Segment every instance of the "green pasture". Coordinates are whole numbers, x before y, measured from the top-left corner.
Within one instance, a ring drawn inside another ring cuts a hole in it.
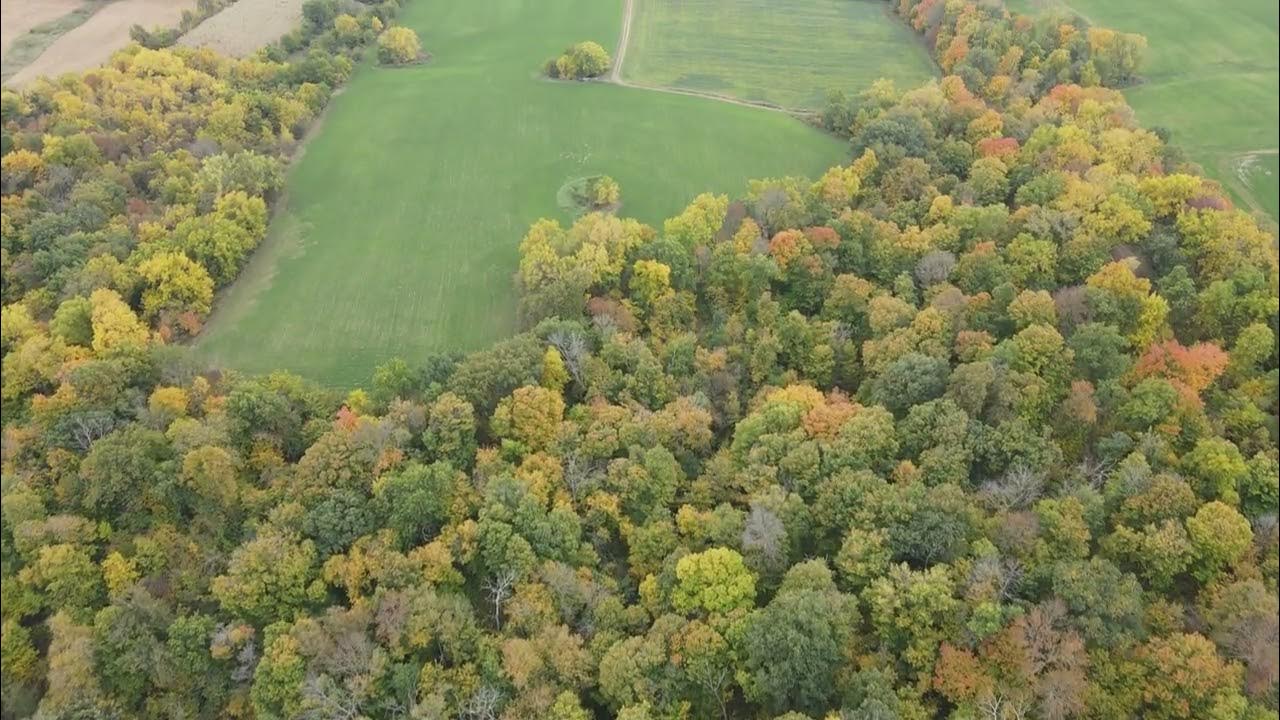
[[[1143,125],[1164,127],[1172,132],[1172,142],[1182,147],[1211,176],[1227,186],[1241,206],[1280,219],[1280,200],[1277,196],[1276,154],[1280,141],[1280,65],[1278,55],[1280,6],[1273,0],[1088,0],[1010,0],[1010,6],[1025,12],[1054,7],[1070,9],[1097,25],[1146,35],[1149,45],[1141,84],[1125,91]]]
[[[900,88],[913,88],[934,76],[934,66],[919,37],[891,13],[888,4],[880,0],[633,0],[636,4],[630,43],[623,69],[623,79],[636,83],[710,92],[795,108],[820,108],[828,90],[858,91],[881,77],[894,80]]]
[[[570,218],[557,204],[557,192],[568,179],[606,173],[621,183],[622,213],[657,225],[702,191],[741,192],[748,178],[789,174],[815,175],[844,158],[845,144],[781,113],[603,83],[549,82],[538,77],[542,63],[574,41],[594,39],[612,48],[622,23],[622,3],[597,0],[413,0],[398,21],[417,30],[432,62],[402,69],[360,68],[345,91],[333,100],[321,127],[289,174],[285,207],[273,221],[268,238],[240,279],[220,299],[197,348],[212,362],[249,372],[285,368],[336,386],[364,383],[374,366],[396,355],[412,360],[432,351],[477,349],[514,331],[516,302],[512,282],[519,242],[528,225],[541,216]]]

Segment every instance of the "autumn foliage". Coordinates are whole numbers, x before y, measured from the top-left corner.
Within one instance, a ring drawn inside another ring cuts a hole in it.
[[[1277,713],[1280,468],[1276,446],[1280,264],[1274,237],[1137,120],[1115,87],[1131,80],[1142,42],[1070,17],[1011,16],[1000,4],[903,0],[895,5],[950,70],[947,78],[903,92],[884,82],[833,100],[822,121],[849,140],[848,161],[819,176],[755,179],[736,195],[703,193],[658,227],[603,211],[531,223],[517,247],[520,332],[487,348],[386,360],[360,388],[328,389],[284,372],[257,376],[207,366],[175,341],[198,331],[217,289],[234,280],[263,236],[289,151],[395,6],[341,16],[335,3],[307,3],[303,28],[260,56],[236,61],[200,51],[126,49],[100,69],[3,93],[2,225],[0,663],[5,718],[629,718],[1267,718]]]

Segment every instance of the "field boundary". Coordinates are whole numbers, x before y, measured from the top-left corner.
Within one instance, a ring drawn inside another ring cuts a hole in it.
[[[786,114],[798,118],[804,118],[812,116],[813,112],[808,110],[788,108],[763,101],[752,101],[707,91],[637,83],[633,81],[610,81],[619,86],[646,91],[695,97],[751,108]]]
[[[306,152],[308,144],[320,134],[334,102],[349,86],[350,80],[334,90],[318,115],[306,129],[283,164],[284,186],[272,202],[268,222],[268,233],[261,243],[250,254],[242,272],[234,282],[218,290],[211,310],[203,326],[212,325],[215,315],[235,315],[251,309],[258,296],[271,285],[276,273],[276,268],[281,258],[302,252],[304,248],[304,228],[300,220],[291,212],[287,190],[289,175],[301,161]],[[225,299],[231,289],[239,284],[249,285],[250,290],[237,306],[228,311]],[[200,342],[204,329],[185,342],[192,347]],[[266,265],[265,272],[256,268]]]

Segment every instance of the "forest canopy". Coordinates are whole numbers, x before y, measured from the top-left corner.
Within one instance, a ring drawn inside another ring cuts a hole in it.
[[[520,333],[479,352],[389,361],[361,388],[343,394],[282,372],[256,377],[202,366],[179,341],[198,332],[216,290],[234,280],[264,235],[286,158],[396,9],[389,3],[342,16],[336,4],[308,3],[301,34],[256,58],[232,61],[201,50],[128,48],[102,69],[3,93],[3,290],[2,671],[4,717],[75,718],[933,718],[1270,718],[1277,712],[1277,578],[1280,574],[1277,321],[1280,291],[1276,240],[1154,132],[1141,128],[1116,87],[1134,81],[1144,41],[1069,18],[1016,16],[989,4],[902,0],[895,8],[931,47],[946,76],[906,91],[885,83],[832,99],[819,122],[849,140],[849,160],[817,178],[756,179],[737,197],[704,193],[658,228],[604,211],[533,223],[519,244]],[[616,206],[614,182],[598,202]]]

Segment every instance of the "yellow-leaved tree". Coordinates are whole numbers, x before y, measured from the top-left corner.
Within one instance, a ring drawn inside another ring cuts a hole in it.
[[[378,37],[378,53],[379,61],[383,64],[394,65],[407,64],[417,61],[421,56],[421,45],[416,32],[409,28],[401,26],[396,26],[387,29]]]
[[[93,334],[92,347],[95,352],[101,353],[116,349],[143,347],[148,339],[148,331],[135,314],[116,292],[105,288],[96,290],[90,296]]]

